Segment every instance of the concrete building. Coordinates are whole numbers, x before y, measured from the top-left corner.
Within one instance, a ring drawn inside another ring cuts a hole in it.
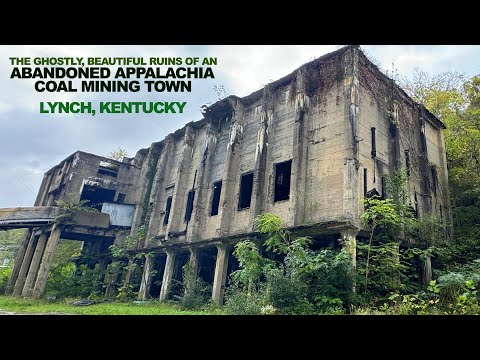
[[[232,255],[232,245],[244,239],[261,239],[251,230],[255,216],[267,212],[279,215],[292,233],[312,236],[315,246],[348,246],[354,259],[356,236],[369,236],[362,229],[360,217],[363,210],[362,199],[374,193],[385,196],[385,178],[399,168],[407,169],[412,206],[419,217],[435,212],[450,227],[451,221],[443,130],[446,126],[421,105],[415,102],[367,58],[357,46],[347,46],[308,63],[286,76],[243,98],[230,96],[203,110],[203,119],[188,124],[146,149],[139,150],[135,156],[119,162],[78,151],[46,173],[33,209],[55,212],[57,199],[87,200],[102,213],[89,213],[78,223],[65,225],[55,220],[26,223],[31,228],[19,253],[10,285],[14,293],[28,295],[33,288],[35,297],[41,295],[54,248],[59,237],[82,240],[91,266],[97,261],[103,267],[112,260],[107,249],[111,243],[121,246],[127,234],[134,236],[141,227],[146,236],[138,242],[136,251],[154,253],[143,261],[139,291],[140,298],[156,297],[167,299],[172,279],[181,279],[181,268],[188,261],[202,278],[213,285],[212,298],[222,304],[227,275],[237,266]],[[0,228],[14,223],[11,208],[9,216],[0,217]]]

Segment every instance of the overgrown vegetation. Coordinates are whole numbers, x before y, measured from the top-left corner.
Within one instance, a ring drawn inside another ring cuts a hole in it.
[[[226,311],[231,314],[290,314],[343,313],[345,308],[349,307],[353,300],[352,288],[353,282],[350,257],[346,250],[323,249],[318,251],[310,250],[311,239],[307,237],[292,237],[291,233],[284,228],[280,218],[274,215],[266,213],[256,217],[254,224],[254,230],[266,235],[266,239],[264,243],[266,252],[270,252],[277,261],[260,255],[257,245],[248,240],[238,243],[235,247],[234,254],[238,259],[241,268],[232,274],[232,285],[227,293],[226,302]]]
[[[265,253],[261,255],[255,243],[247,240],[236,245],[234,253],[240,264],[240,269],[232,274],[232,285],[227,293],[226,310],[228,314],[338,314],[353,313],[412,314],[479,314],[480,306],[477,290],[480,279],[480,259],[457,266],[457,272],[436,269],[436,279],[429,282],[428,287],[422,287],[426,274],[421,274],[425,261],[433,257],[445,259],[455,245],[445,243],[444,229],[436,218],[430,216],[423,219],[415,218],[406,184],[406,174],[400,170],[387,181],[388,194],[396,194],[391,198],[383,199],[376,197],[364,200],[365,209],[362,216],[363,226],[370,230],[370,238],[357,240],[357,272],[351,272],[351,257],[344,248],[338,249],[326,248],[315,251],[311,249],[312,240],[307,237],[294,238],[283,226],[280,218],[271,214],[261,214],[254,220],[254,230],[266,235],[264,243]],[[271,256],[264,256],[270,251],[277,255],[274,261]]]
[[[12,265],[17,254],[19,246],[25,235],[26,229],[14,229],[6,231],[0,230],[0,266],[4,265],[8,266]]]
[[[75,217],[78,212],[85,212],[83,211],[92,212],[97,212],[99,211],[95,208],[88,206],[89,200],[82,200],[78,201],[68,200],[63,200],[61,199],[56,201],[56,205],[62,210],[57,216],[55,220],[64,224],[74,224],[76,221]]]

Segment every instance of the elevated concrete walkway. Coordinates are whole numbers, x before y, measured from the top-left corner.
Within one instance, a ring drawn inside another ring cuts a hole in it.
[[[42,226],[54,223],[56,218],[61,208],[53,206],[39,206],[37,207],[28,207],[6,208],[0,208],[0,229],[30,228],[31,227]]]

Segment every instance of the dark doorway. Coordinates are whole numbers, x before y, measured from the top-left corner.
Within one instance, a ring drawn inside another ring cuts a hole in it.
[[[188,222],[190,221],[193,210],[194,199],[195,195],[195,190],[191,190],[188,192],[186,209],[185,216],[185,221]]]
[[[164,216],[163,225],[165,226],[168,224],[171,207],[172,201],[172,196],[168,196],[166,204],[165,214]]]
[[[289,199],[291,174],[291,170],[292,160],[276,164],[275,165],[275,185],[274,202],[281,201]]]
[[[104,202],[113,202],[115,195],[115,190],[111,190],[93,186],[88,185],[84,185],[80,199],[80,201],[85,200],[89,200],[86,204],[87,206],[95,208],[100,211]]]
[[[164,272],[166,261],[166,254],[162,254],[155,257],[153,268],[155,274],[152,278],[152,280],[150,290],[150,296],[154,298],[159,298],[162,283]]]
[[[212,247],[200,250],[199,251],[199,268],[198,275],[201,279],[210,284],[213,284],[216,263],[217,251],[217,247]]]
[[[211,207],[211,211],[210,215],[213,216],[218,215],[220,200],[222,185],[222,181],[218,181],[213,183],[213,194]]]
[[[183,294],[183,268],[188,261],[189,261],[190,255],[187,251],[186,253],[181,253],[176,256],[173,273],[172,280],[170,284],[167,298],[173,299],[174,300],[178,300]]]
[[[238,210],[249,208],[251,204],[251,200],[253,185],[253,173],[247,173],[249,174],[244,174],[241,176],[240,189],[238,208]]]

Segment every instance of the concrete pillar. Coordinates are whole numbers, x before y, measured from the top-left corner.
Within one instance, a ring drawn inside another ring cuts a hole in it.
[[[341,231],[342,245],[346,251],[350,254],[351,260],[351,270],[354,275],[356,272],[356,237],[359,231],[355,228],[346,229]],[[352,290],[355,294],[356,290],[356,285],[355,278],[352,286]]]
[[[151,274],[154,266],[155,257],[151,256],[146,256],[144,266],[144,270],[142,276],[139,293],[138,292],[138,297],[139,299],[144,301],[149,297],[152,278]]]
[[[31,263],[22,293],[22,296],[31,297],[33,288],[34,287],[39,267],[43,254],[47,239],[46,233],[42,233],[39,238]]]
[[[173,154],[175,141],[173,137],[169,135],[165,138],[163,147],[158,161],[149,201],[150,204],[152,204],[146,218],[146,224],[148,224],[145,243],[145,247],[149,247],[152,236],[157,235],[159,230],[163,225],[164,216],[160,216],[160,214],[165,208],[166,201],[165,194],[165,188],[164,179],[169,167],[173,166],[172,162],[174,158]]]
[[[40,298],[42,295],[45,288],[46,283],[56,247],[62,230],[56,223],[53,227],[49,237],[46,244],[44,252],[38,272],[33,291],[33,298]]]
[[[294,130],[292,141],[292,158],[290,200],[290,208],[295,209],[293,216],[294,225],[300,225],[304,223],[305,215],[305,192],[307,173],[307,149],[306,142],[309,123],[307,114],[309,99],[305,89],[305,70],[299,72],[295,82],[291,86],[295,85],[295,107],[296,113],[295,115]],[[290,91],[294,90],[292,87]]]
[[[269,149],[268,144],[271,140],[271,127],[270,125],[273,121],[273,111],[267,110],[268,104],[264,93],[264,100],[265,104],[262,107],[262,112],[260,118],[260,125],[257,136],[257,141],[255,157],[254,174],[254,179],[252,191],[251,206],[251,212],[252,216],[250,217],[249,228],[252,228],[255,217],[263,213],[265,205],[269,201],[268,186],[266,179],[268,153]]]
[[[225,244],[217,245],[217,257],[215,269],[214,279],[212,293],[212,298],[216,304],[221,305],[223,304],[225,289],[225,285],[227,273],[229,254],[228,249],[230,248]]]
[[[172,250],[167,250],[167,258],[164,272],[162,282],[159,298],[160,301],[163,301],[167,299],[168,291],[169,286],[173,276],[175,262],[176,256],[176,252]]]
[[[14,266],[10,277],[6,287],[5,294],[8,295],[12,293],[19,274],[20,270],[30,239],[32,235],[32,229],[28,229],[20,245],[17,256],[15,260]]]
[[[166,229],[166,239],[168,239],[168,234],[171,232],[176,232],[186,230],[185,215],[185,208],[187,201],[187,195],[189,191],[195,187],[194,183],[189,181],[190,168],[192,160],[192,150],[195,138],[195,130],[190,126],[185,127],[185,133],[178,167],[175,182],[175,184],[172,196],[172,202],[170,212],[170,219]]]
[[[37,237],[33,234],[32,234],[25,253],[15,285],[13,292],[13,296],[21,296],[23,289],[30,266],[35,249],[37,241]]]
[[[188,226],[187,241],[194,241],[200,238],[206,219],[210,218],[211,202],[206,200],[212,187],[211,176],[211,168],[213,161],[217,139],[216,135],[217,131],[212,128],[211,122],[207,127],[204,151],[200,158],[200,162],[197,168],[196,191],[194,201],[190,227]]]
[[[423,263],[422,270],[422,282],[424,287],[427,287],[432,279],[432,274],[431,259],[430,255],[429,257],[428,255]]]
[[[196,279],[197,279],[199,267],[199,250],[196,248],[190,248],[189,251],[190,251],[189,268],[189,272],[184,279],[184,285],[185,291],[186,293],[190,291],[190,290],[194,284]]]
[[[191,248],[189,249],[190,253],[190,261],[189,259],[190,267],[191,271],[197,276],[198,275],[199,265],[199,254],[200,252],[198,248]]]
[[[243,130],[245,121],[243,104],[239,101],[232,99],[234,111],[230,126],[229,141],[225,154],[224,166],[222,176],[223,182],[220,200],[219,217],[220,215],[220,233],[223,235],[229,235],[233,214],[236,210],[237,206],[240,174],[239,175],[240,153],[239,149],[243,136]]]

